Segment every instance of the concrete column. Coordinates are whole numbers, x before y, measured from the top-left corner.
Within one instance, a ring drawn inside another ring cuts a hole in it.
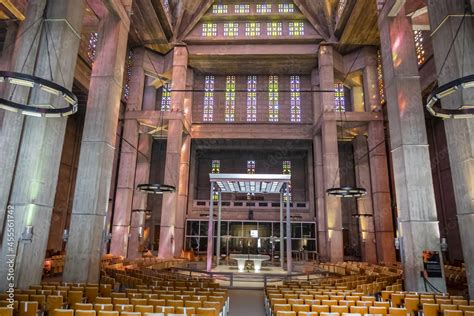
[[[313,139],[314,162],[315,186],[316,195],[317,223],[317,233],[318,251],[322,260],[328,260],[328,251],[327,228],[327,224],[325,210],[325,190],[323,166],[323,162],[322,145],[321,134],[317,134]]]
[[[325,111],[325,117],[321,124],[323,163],[324,191],[335,186],[339,186],[340,180],[338,146],[335,106],[335,97],[334,93],[320,93],[320,105],[323,113]],[[328,252],[328,257],[331,262],[338,262],[343,261],[343,235],[342,226],[341,203],[340,198],[331,196],[325,195],[325,216],[327,228]],[[333,47],[322,45],[319,51],[319,74],[320,88],[323,90],[334,90],[334,84]]]
[[[361,241],[362,261],[376,264],[377,262],[376,240],[374,232],[374,224],[372,198],[372,192],[369,163],[367,139],[364,135],[358,135],[352,140],[354,151],[355,173],[357,187],[365,188],[367,191],[367,195],[357,199],[357,210],[360,215],[358,219],[359,229]]]
[[[152,137],[148,134],[140,134],[138,144],[138,153],[136,163],[134,185],[135,188],[140,184],[149,183],[151,161]],[[141,256],[140,249],[145,247],[152,235],[151,234],[153,230],[149,222],[147,226],[145,214],[144,216],[143,223],[144,230],[149,233],[142,238],[138,238],[139,230],[134,228],[133,221],[133,213],[132,215],[131,223],[132,223],[130,232],[131,236],[128,247],[128,258],[137,258]],[[139,191],[136,188],[133,192],[132,206],[132,210],[148,210],[148,194]],[[149,108],[147,103],[143,102],[143,110],[152,110],[155,108]]]
[[[13,180],[9,202],[15,209],[15,240],[20,241],[12,248],[16,248],[15,281],[16,288],[26,288],[30,285],[39,283],[41,279],[50,226],[66,124],[66,118],[55,118],[19,117],[6,113],[5,120],[12,118],[14,122],[9,122],[4,126],[7,139],[13,139],[11,148],[2,149],[2,158],[12,159],[11,154],[3,154],[9,151],[15,152],[18,145],[18,134],[22,128],[15,123],[22,123],[23,127]],[[78,52],[84,7],[84,1],[60,0],[50,0],[46,8],[47,21],[43,23],[43,28],[38,36],[39,43],[34,43],[30,57],[37,60],[34,66],[34,75],[49,79],[52,71],[53,80],[72,90],[74,69]],[[17,89],[14,99],[35,104],[55,104],[56,97],[33,91],[28,100],[28,95],[23,88]],[[46,1],[37,1],[28,8],[26,27],[32,23],[31,18],[37,18],[43,14]],[[31,45],[29,35],[20,39],[18,52],[25,55],[19,55],[15,69],[21,71],[17,63],[23,63],[27,55],[23,48]],[[33,237],[31,242],[20,242],[22,231],[27,226],[33,226]],[[4,234],[0,256],[5,259],[12,252],[7,242],[8,234]],[[52,56],[48,58],[47,49],[53,45],[54,43],[59,59]],[[0,269],[1,280],[6,280],[8,266],[4,264]],[[34,65],[31,60],[23,71],[31,74]],[[7,284],[2,281],[0,288],[5,289]],[[35,34],[36,28],[34,27],[28,31]],[[8,165],[13,169],[15,165]],[[9,170],[7,177],[11,175]]]
[[[181,120],[172,119],[168,123],[168,134],[166,150],[166,159],[164,181],[165,184],[172,185],[178,188],[176,192],[163,195],[163,200],[160,230],[160,244],[158,254],[159,258],[172,258],[177,255],[179,255],[183,244],[177,245],[176,241],[184,239],[184,223],[181,222],[185,215],[185,209],[178,209],[178,201],[181,159],[183,130],[183,125]],[[186,46],[175,46],[173,54],[172,85],[171,90],[185,90],[187,69],[188,55]],[[182,112],[184,107],[185,92],[172,92],[171,99],[171,111],[175,111]]]
[[[128,243],[128,248],[127,257],[133,259],[140,258],[142,253],[143,247],[143,243],[145,231],[145,226],[146,214],[144,210],[133,209],[135,210],[131,213],[130,226],[130,237]]]
[[[181,152],[181,156],[179,176],[178,197],[178,208],[176,222],[176,228],[183,231],[181,234],[175,234],[175,255],[178,257],[183,249],[184,241],[184,231],[186,219],[188,195],[189,173],[190,150],[191,146],[191,135],[184,135],[183,142]]]
[[[110,252],[117,256],[127,256],[128,248],[128,233],[130,230],[132,203],[133,197],[135,190],[135,175],[137,163],[137,156],[141,155],[136,151],[139,146],[139,124],[137,120],[125,120],[123,129],[122,142],[119,163],[117,187],[115,197],[115,203],[112,228],[112,238]],[[138,49],[133,51],[134,61],[129,85],[130,89],[129,97],[127,103],[126,112],[142,111],[142,107],[145,78],[143,64],[145,53],[144,49]]]
[[[466,268],[468,284],[470,296],[474,298],[474,229],[474,182],[473,178],[474,172],[474,118],[467,119],[449,119],[444,121],[448,146],[455,196],[460,233],[464,260]],[[465,11],[465,1],[458,0],[446,1],[433,0],[428,2],[428,7],[431,29],[435,31],[432,37],[433,48],[437,72],[441,71],[437,84],[441,85],[474,72],[474,64],[471,59],[474,52],[474,21],[470,10],[465,18],[454,44],[454,46],[448,56],[449,45],[446,43],[451,43],[460,24]],[[468,87],[442,100],[442,107],[447,108],[456,108],[462,105],[472,106],[474,99],[474,90]],[[447,55],[447,59],[442,71],[441,67]]]
[[[375,47],[365,47],[363,52],[365,56],[365,66],[363,69],[363,77],[364,97],[364,101],[365,111],[368,112],[378,111],[380,108],[380,104],[378,84],[377,61],[377,52]]]
[[[379,262],[396,262],[396,257],[394,241],[394,233],[391,196],[390,191],[390,183],[388,165],[386,150],[385,137],[383,121],[371,121],[368,125],[368,147],[370,151],[368,155],[370,166],[370,172],[372,188],[372,198],[374,214],[375,235],[377,243],[377,256]]]
[[[112,162],[114,157],[116,133],[117,129],[126,55],[129,26],[129,20],[122,20],[112,12],[108,12],[101,20],[99,30],[100,37],[98,42],[97,57],[93,65],[79,162],[73,207],[70,223],[70,235],[66,250],[66,259],[63,280],[67,282],[99,282],[100,265],[101,247],[105,230],[105,224],[112,174]]]
[[[424,113],[412,25],[410,18],[405,16],[403,8],[397,17],[387,17],[386,13],[389,9],[386,5],[379,18],[379,27],[381,34],[382,55],[392,154],[396,195],[398,211],[399,233],[402,249],[401,253],[405,280],[405,289],[409,291],[425,291],[425,282],[420,276],[420,271],[424,270],[423,259],[422,255],[424,250],[438,251],[441,257],[440,244],[440,236],[436,208],[425,125]],[[434,278],[429,281],[439,290],[445,292],[446,286],[443,278]]]
[[[23,127],[24,115],[8,111],[0,110],[0,146],[0,175],[1,173],[0,182],[0,233],[3,233],[5,212],[10,196],[15,166]],[[40,36],[35,39],[36,34],[40,26],[39,22],[42,16],[46,1],[37,1],[29,4],[27,8],[26,18],[21,24],[18,32],[23,33],[22,37],[18,38],[15,45],[8,48],[8,51],[2,52],[11,56],[11,60],[1,66],[6,67],[11,65],[10,69],[13,71],[31,74],[35,71],[35,64],[38,51]],[[14,90],[2,91],[15,102],[24,103],[28,101],[29,94],[27,88],[18,87]],[[13,46],[14,54],[10,53]],[[47,54],[42,57],[47,60]],[[25,32],[26,28],[30,31]]]

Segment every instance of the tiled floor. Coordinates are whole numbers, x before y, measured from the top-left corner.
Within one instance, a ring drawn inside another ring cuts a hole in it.
[[[265,316],[264,301],[264,294],[263,290],[229,290],[230,300],[230,305],[229,316]]]

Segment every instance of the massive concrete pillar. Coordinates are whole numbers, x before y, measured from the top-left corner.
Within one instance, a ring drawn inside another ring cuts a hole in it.
[[[99,282],[101,248],[104,232],[112,174],[112,163],[114,156],[116,134],[119,114],[129,26],[129,19],[123,20],[114,12],[107,12],[101,19],[99,29],[100,38],[98,43],[97,56],[93,66],[80,154],[74,200],[70,223],[70,235],[66,251],[66,259],[63,280],[69,282]]]
[[[474,73],[474,66],[472,59],[474,52],[474,22],[471,14],[472,6],[468,12],[468,16],[464,18],[463,26],[459,27],[465,12],[465,0],[442,1],[434,0],[428,2],[428,6],[431,28],[434,31],[432,37],[433,48],[437,72],[441,72],[437,81],[440,86],[458,78]],[[449,152],[458,218],[463,254],[467,275],[470,296],[474,298],[474,229],[474,175],[474,118],[467,119],[449,119],[444,121]],[[452,109],[464,105],[472,106],[474,99],[474,90],[468,87],[442,100],[442,107]],[[458,28],[459,33],[450,52],[450,46]],[[441,68],[446,58],[446,64]]]
[[[436,208],[425,125],[423,103],[421,97],[421,90],[412,27],[410,18],[406,17],[403,8],[397,17],[387,17],[388,6],[385,6],[379,17],[379,26],[381,38],[383,65],[389,124],[395,186],[397,200],[399,233],[401,240],[401,256],[404,269],[405,289],[409,291],[425,291],[425,282],[419,273],[424,270],[423,255],[424,250],[440,252],[440,236]],[[446,292],[444,278],[433,278],[429,281],[441,291]]]
[[[339,186],[339,178],[340,176],[337,131],[335,105],[335,97],[334,93],[329,93],[320,93],[320,100],[321,112],[325,113],[321,125],[323,164],[324,190],[328,189],[335,186]],[[331,262],[336,262],[343,261],[343,237],[341,207],[341,202],[339,197],[325,195],[325,215],[327,231],[328,251],[328,257]],[[325,90],[334,90],[334,71],[333,50],[332,46],[321,45],[318,53],[320,89]]]
[[[365,47],[364,50],[364,57],[365,66],[363,69],[363,76],[364,98],[364,104],[366,112],[370,112],[379,110],[380,104],[378,85],[377,60],[377,52],[375,47]]]
[[[151,134],[143,133],[139,135],[138,146],[138,152],[134,176],[134,185],[135,189],[139,184],[149,183],[151,160],[152,138]],[[141,256],[140,249],[144,249],[149,240],[152,231],[150,223],[146,222],[147,218],[145,213],[143,213],[143,217],[139,217],[138,225],[134,225],[134,221],[133,214],[131,221],[130,238],[128,249],[128,258],[137,258]],[[148,210],[148,194],[135,190],[133,191],[132,207],[133,210]],[[156,98],[156,90],[154,87],[150,87],[145,90],[143,98],[143,111],[150,111],[155,110]],[[142,233],[142,237],[138,236]]]
[[[112,240],[110,250],[111,253],[117,256],[127,256],[131,218],[132,202],[135,189],[135,174],[137,162],[137,157],[141,154],[136,150],[139,146],[139,124],[136,119],[124,120],[121,150],[120,154],[117,185],[115,197],[112,230]],[[143,64],[145,53],[144,49],[137,49],[133,51],[134,59],[129,86],[130,90],[126,108],[126,112],[142,111],[142,107],[145,77]]]
[[[388,165],[386,150],[385,137],[383,121],[371,121],[368,125],[368,155],[370,166],[370,172],[372,188],[372,197],[376,241],[378,262],[396,262],[396,257],[394,239],[394,230],[393,223],[392,206],[390,190],[390,183]]]
[[[0,110],[0,154],[2,158],[0,160],[0,190],[0,233],[3,233],[4,225],[5,212],[9,200],[15,168],[23,126],[24,116],[21,114]],[[18,31],[22,36],[16,40],[15,45],[6,48],[2,53],[2,70],[8,70],[7,67],[12,71],[32,74],[35,70],[35,64],[40,38],[36,36],[46,3],[46,1],[37,1],[29,4],[27,8],[26,19],[22,22]],[[29,94],[27,88],[18,87],[14,90],[1,91],[14,101],[20,103],[24,103],[28,101]],[[3,52],[13,60],[7,60],[7,58],[3,58]],[[11,44],[11,38],[7,41]],[[14,48],[14,53],[12,54],[12,48]],[[47,58],[46,55],[42,58]]]
[[[356,186],[367,189],[367,195],[357,199],[357,212],[359,215],[358,220],[361,243],[362,261],[377,264],[376,240],[374,230],[373,206],[372,199],[372,191],[368,153],[368,149],[367,138],[363,135],[357,135],[353,140],[355,168]]]
[[[183,142],[183,124],[181,119],[170,119],[168,123],[168,133],[166,151],[166,159],[164,181],[165,184],[176,186],[176,192],[163,195],[162,211],[160,229],[160,242],[158,254],[159,258],[172,258],[180,252],[182,245],[177,245],[177,240],[183,240],[184,232],[184,223],[181,222],[184,216],[185,209],[178,209],[178,201],[182,146]],[[173,62],[171,90],[176,92],[172,92],[171,99],[171,111],[183,113],[185,97],[186,80],[188,57],[187,46],[175,46],[173,54]]]
[[[32,242],[19,242],[12,248],[16,248],[15,285],[19,288],[26,288],[30,285],[39,283],[41,279],[55,194],[67,118],[39,118],[30,116],[22,118],[8,114],[4,118],[15,120],[4,126],[7,139],[14,139],[10,148],[2,149],[2,157],[12,158],[8,151],[16,152],[18,140],[21,144],[18,153],[9,202],[14,209],[15,241],[19,240],[24,229],[30,225],[33,230]],[[16,70],[29,73],[33,72],[36,76],[51,79],[72,90],[74,69],[78,52],[84,7],[84,1],[60,0],[49,0],[45,9],[46,1],[37,1],[29,6],[26,26],[31,25],[32,17],[40,25],[39,18],[46,9],[46,18],[36,44],[28,35],[20,39]],[[54,96],[33,91],[30,96],[21,88],[17,90],[14,99],[34,104],[56,104]],[[12,251],[7,240],[10,234],[4,234],[0,253],[2,258],[6,258]],[[18,64],[24,62],[28,54],[24,47],[33,45],[30,57],[37,60],[33,70],[33,60],[26,60],[26,70]],[[3,264],[0,269],[1,279],[6,280],[8,266]],[[48,56],[53,44],[58,57]],[[22,127],[14,125],[20,122],[24,125],[19,140],[17,137]],[[1,282],[0,288],[5,289],[7,282]],[[38,28],[34,27],[28,31],[34,34]],[[11,177],[11,171],[8,171],[6,176]],[[9,168],[14,168],[8,160]]]

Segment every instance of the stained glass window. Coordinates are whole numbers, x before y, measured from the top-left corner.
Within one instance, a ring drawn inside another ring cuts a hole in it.
[[[235,37],[239,35],[239,28],[238,23],[233,22],[229,22],[224,24],[224,36],[227,37]]]
[[[278,4],[278,12],[281,13],[293,13],[294,11],[294,5],[289,3],[282,3]]]
[[[248,4],[236,4],[234,8],[234,12],[237,14],[246,14],[250,13],[250,5]]]
[[[281,22],[268,22],[267,25],[267,36],[282,36],[283,27]]]
[[[272,9],[272,4],[257,4],[257,13],[261,13],[262,14],[267,13],[271,13]]]
[[[289,35],[292,36],[303,36],[304,34],[304,22],[297,21],[299,22],[290,22],[289,25]]]
[[[301,122],[301,102],[300,81],[300,76],[291,76],[290,79],[290,98],[291,122]]]
[[[132,69],[134,61],[134,55],[132,50],[129,50],[127,59],[126,64],[126,74],[124,80],[124,84],[122,92],[122,101],[127,102],[129,97],[130,89],[130,82],[132,73]]]
[[[228,13],[228,5],[224,4],[214,4],[212,10],[213,14],[224,14]]]
[[[282,173],[284,174],[291,175],[291,161],[283,161],[282,166]],[[291,183],[288,183],[288,193],[285,193],[283,198],[285,202],[290,201],[291,201]]]
[[[217,36],[217,24],[215,23],[203,23],[202,28],[202,36],[205,37],[210,37]]]
[[[343,13],[347,3],[346,0],[339,0],[339,2],[337,11],[337,15],[339,18],[342,16],[342,12]]]
[[[415,30],[414,33],[414,38],[416,51],[418,63],[420,65],[424,63],[425,59],[425,53],[423,39],[423,35],[422,31],[418,30]]]
[[[220,173],[220,165],[221,161],[219,160],[212,160],[211,167],[211,173],[216,174]],[[219,195],[220,194],[216,191],[214,191],[213,195],[213,199],[214,201],[218,201]]]
[[[214,76],[206,76],[205,78],[204,107],[203,120],[206,122],[212,122],[213,120],[214,98]]]
[[[260,22],[247,22],[246,25],[245,31],[245,35],[250,37],[259,36],[260,36]]]
[[[278,122],[279,118],[279,89],[278,76],[269,76],[269,84],[268,88],[269,92],[269,122]]]
[[[235,91],[236,89],[235,76],[227,76],[226,79],[226,85],[225,106],[225,121],[227,122],[231,122],[235,121],[235,99],[236,95]]]
[[[383,70],[381,54],[380,50],[378,50],[377,53],[377,67],[378,81],[379,95],[380,99],[380,103],[381,105],[385,103],[384,81],[383,76]]]
[[[256,96],[257,98],[257,76],[248,76],[247,81],[247,121],[250,122],[255,122],[256,120],[257,102]]]
[[[89,34],[88,49],[87,55],[88,59],[91,64],[95,61],[96,57],[96,53],[98,40],[98,34],[97,32],[93,32]]]
[[[256,172],[256,164],[254,160],[248,160],[247,163],[247,174],[255,174]]]
[[[171,105],[171,91],[170,93],[171,87],[171,83],[168,82],[163,85],[162,92],[161,107],[161,111],[170,111]]]
[[[212,168],[211,173],[216,174],[220,173],[220,160],[212,160],[212,166],[211,166]]]
[[[335,85],[335,110],[339,112],[345,112],[345,101],[344,90],[344,86],[342,83],[338,83],[336,84]]]

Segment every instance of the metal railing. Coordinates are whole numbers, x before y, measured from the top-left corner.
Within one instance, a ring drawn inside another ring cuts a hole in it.
[[[231,272],[209,272],[204,270],[200,270],[187,268],[178,268],[172,267],[174,268],[170,268],[170,271],[189,275],[189,277],[199,277],[206,276],[210,278],[212,278],[223,281],[228,281],[229,283],[229,287],[233,287],[234,279],[233,273]]]

